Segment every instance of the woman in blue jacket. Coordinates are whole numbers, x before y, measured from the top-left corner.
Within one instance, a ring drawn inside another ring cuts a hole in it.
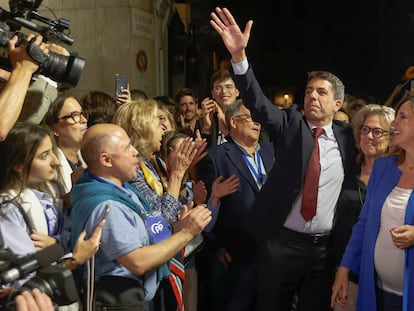
[[[395,148],[393,156],[380,158],[376,160],[369,180],[366,199],[357,223],[353,229],[352,235],[348,243],[334,282],[331,303],[333,307],[335,302],[343,306],[347,303],[348,277],[349,272],[359,275],[359,289],[357,303],[357,310],[402,311],[414,311],[414,259],[414,197],[413,193],[414,183],[414,97],[404,97],[398,107],[392,126],[394,130],[391,145]]]

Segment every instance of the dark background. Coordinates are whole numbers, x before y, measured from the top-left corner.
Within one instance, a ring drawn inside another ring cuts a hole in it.
[[[414,64],[414,0],[350,0],[346,1],[298,0],[277,1],[267,0],[246,1],[240,0],[214,1],[204,0],[180,0],[191,5],[191,20],[189,32],[175,38],[170,50],[176,53],[178,44],[184,44],[185,49],[184,54],[186,86],[196,89],[200,93],[208,92],[209,75],[218,68],[213,59],[226,60],[230,58],[221,40],[209,24],[210,12],[217,6],[229,8],[243,30],[249,18],[254,21],[247,52],[248,58],[265,93],[271,98],[279,91],[290,92],[295,95],[295,101],[301,103],[307,72],[313,70],[328,70],[338,75],[344,82],[347,93],[357,96],[376,100],[382,102],[386,100],[397,83],[403,83],[402,77],[408,67]],[[179,34],[180,21],[173,17],[172,24],[173,34]]]

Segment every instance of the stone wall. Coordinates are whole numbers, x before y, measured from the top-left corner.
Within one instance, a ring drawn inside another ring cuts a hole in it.
[[[115,73],[122,73],[128,76],[131,89],[136,88],[142,89],[151,97],[166,93],[168,42],[166,27],[171,8],[170,0],[72,0],[68,1],[58,0],[44,0],[38,10],[41,15],[53,19],[52,9],[57,18],[64,18],[70,21],[70,35],[74,40],[73,46],[65,46],[68,50],[76,51],[80,57],[86,59],[86,65],[77,86],[68,92],[80,96],[90,90],[99,90],[114,94]],[[9,11],[9,0],[0,0],[0,7],[4,10]],[[21,32],[27,33],[30,31],[22,27]],[[137,55],[138,53],[140,66],[137,66]]]

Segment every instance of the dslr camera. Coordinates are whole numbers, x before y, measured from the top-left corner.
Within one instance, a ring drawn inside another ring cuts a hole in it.
[[[32,255],[26,256],[18,256],[12,253],[8,249],[0,248],[0,288],[6,288],[0,300],[0,310],[10,311],[15,310],[14,299],[17,295],[26,290],[30,291],[35,288],[37,288],[49,296],[56,305],[61,306],[69,305],[77,301],[79,297],[74,278],[71,271],[63,268],[53,263],[59,260],[63,254],[63,249],[59,244],[55,244],[44,249]]]
[[[78,53],[73,53],[69,56],[66,56],[51,52],[45,55],[33,41],[29,42],[25,41],[26,35],[19,31],[22,27],[27,28],[42,35],[44,42],[60,43],[61,42],[70,45],[75,41],[64,32],[69,32],[70,22],[63,18],[52,20],[39,14],[37,10],[43,0],[9,0],[10,11],[6,11],[0,7],[0,67],[10,72],[13,68],[8,56],[8,42],[15,34],[19,38],[16,46],[23,43],[26,47],[27,52],[33,60],[39,64],[39,68],[36,74],[41,74],[55,81],[76,87],[85,64],[85,60],[75,55]],[[42,23],[42,24],[33,22],[33,19]]]

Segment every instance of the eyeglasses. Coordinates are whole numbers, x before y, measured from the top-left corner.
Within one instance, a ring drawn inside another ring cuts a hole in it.
[[[217,85],[213,86],[213,90],[216,92],[221,92],[225,90],[226,91],[231,91],[236,88],[235,87],[235,86],[231,84],[226,84],[224,85]]]
[[[89,116],[88,112],[84,111],[74,111],[66,115],[59,118],[57,119],[60,120],[66,120],[70,118],[72,119],[74,123],[80,123],[81,121],[81,116],[83,116],[87,121],[89,117]]]
[[[243,114],[239,115],[234,115],[233,117],[241,118],[243,120],[248,122],[252,122],[253,120],[251,115],[249,114]]]
[[[363,135],[367,135],[371,132],[372,132],[372,136],[376,138],[379,138],[388,133],[388,131],[386,131],[380,128],[371,128],[366,126],[362,126],[360,130],[360,133]]]

